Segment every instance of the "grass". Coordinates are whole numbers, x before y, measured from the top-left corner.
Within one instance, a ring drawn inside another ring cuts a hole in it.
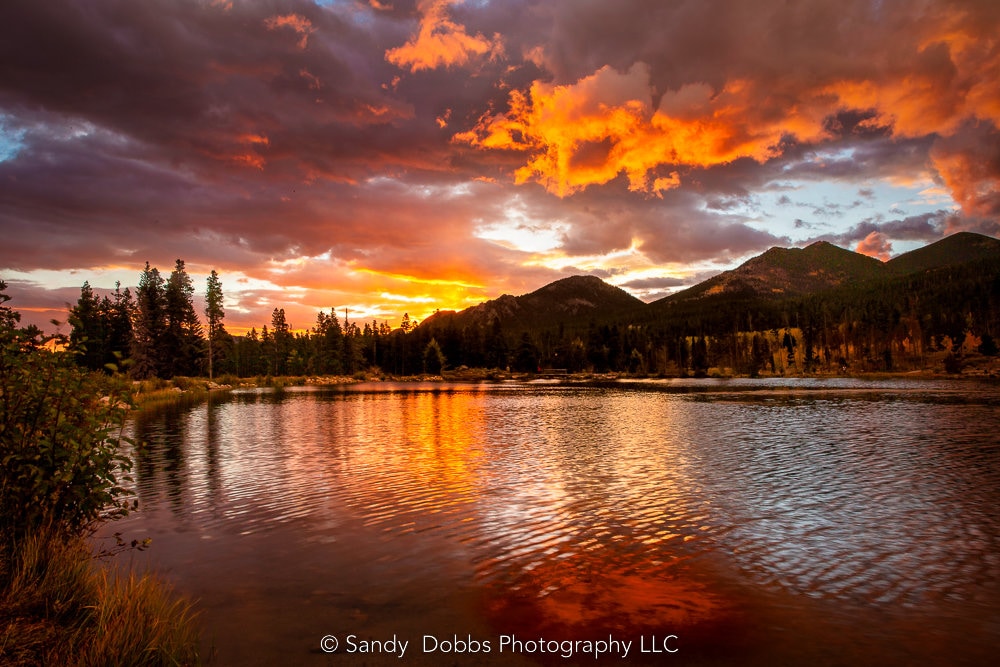
[[[192,603],[176,595],[166,583],[151,575],[128,572],[95,560],[86,542],[80,537],[59,537],[55,531],[43,531],[38,535],[27,537],[12,547],[5,547],[0,555],[0,664],[18,667],[33,665],[78,665],[82,667],[109,665],[161,666],[201,664],[198,652],[198,632]]]

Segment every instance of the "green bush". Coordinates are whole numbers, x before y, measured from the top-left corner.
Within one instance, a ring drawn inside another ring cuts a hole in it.
[[[126,383],[79,369],[69,353],[53,353],[25,348],[17,336],[0,331],[0,535],[10,543],[43,527],[80,535],[97,520],[118,517],[128,511],[130,493],[123,485],[130,481],[131,461],[121,453],[122,431],[131,399]]]
[[[0,280],[0,665],[70,664],[85,667],[105,665],[199,665],[197,628],[191,603],[175,596],[168,586],[152,577],[97,566],[83,535],[96,521],[125,514],[130,508],[127,485],[131,462],[120,450],[125,417],[132,404],[129,388],[121,376],[80,370],[70,353],[51,353],[37,348],[16,326],[18,314],[2,304],[7,300]]]

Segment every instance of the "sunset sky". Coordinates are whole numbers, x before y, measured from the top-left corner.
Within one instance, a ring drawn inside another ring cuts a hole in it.
[[[0,5],[0,274],[26,323],[63,319],[86,279],[95,287],[134,286],[146,260],[165,273],[182,257],[201,296],[209,270],[221,273],[230,331],[268,324],[273,307],[284,307],[294,329],[311,327],[319,309],[397,325],[404,311],[419,320],[437,309],[459,309],[506,293],[523,294],[569,274],[594,274],[648,301],[704,279],[772,246],[801,246],[820,239],[886,259],[959,230],[1000,234],[1000,2],[984,1],[586,0],[10,0]]]

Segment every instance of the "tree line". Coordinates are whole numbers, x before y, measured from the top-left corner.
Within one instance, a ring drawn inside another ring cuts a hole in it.
[[[772,299],[743,295],[678,303],[666,308],[641,308],[629,315],[609,314],[529,330],[517,328],[495,317],[485,324],[462,325],[460,317],[436,317],[419,326],[406,315],[397,329],[385,322],[340,320],[334,310],[318,312],[312,328],[293,332],[283,308],[274,308],[270,322],[239,337],[225,331],[222,284],[214,270],[206,284],[204,325],[193,306],[194,287],[180,259],[167,279],[146,263],[135,294],[119,287],[99,300],[86,282],[71,315],[73,330],[69,341],[81,364],[90,368],[121,368],[137,378],[227,374],[241,377],[293,375],[351,375],[372,370],[393,375],[433,374],[462,367],[534,372],[545,369],[651,375],[706,375],[710,370],[741,375],[831,372],[900,371],[927,367],[931,359],[943,359],[949,370],[958,370],[970,354],[996,355],[1000,320],[1000,269],[987,260],[873,284],[855,284],[796,299]]]
[[[884,280],[849,284],[805,297],[767,298],[749,292],[638,308],[634,313],[565,322],[531,331],[503,331],[498,320],[485,328],[461,327],[454,318],[435,318],[419,330],[424,341],[436,339],[450,365],[489,366],[484,353],[516,370],[555,368],[577,371],[629,373],[640,375],[701,376],[713,372],[740,375],[905,371],[943,365],[950,372],[958,371],[974,355],[997,356],[1000,330],[1000,265],[992,258]]]
[[[284,308],[274,308],[269,324],[253,328],[245,335],[232,335],[226,330],[223,287],[218,273],[214,269],[206,280],[204,319],[199,317],[194,304],[195,287],[182,259],[178,259],[168,277],[147,262],[141,273],[135,293],[117,283],[112,293],[98,298],[88,281],[83,284],[78,301],[70,310],[69,348],[76,353],[77,362],[88,369],[126,372],[135,379],[231,375],[241,377],[295,375],[351,375],[377,366],[398,374],[423,373],[424,356],[413,354],[405,339],[417,324],[405,314],[399,328],[393,329],[387,322],[339,320],[335,312],[319,311],[313,328],[296,333],[287,320]],[[433,370],[439,371],[444,360],[431,359]]]

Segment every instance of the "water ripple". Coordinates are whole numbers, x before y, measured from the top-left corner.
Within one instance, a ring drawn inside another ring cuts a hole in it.
[[[1000,452],[997,392],[913,383],[868,384],[844,381],[755,384],[736,382],[689,386],[672,383],[621,387],[377,388],[344,391],[250,392],[186,409],[153,413],[135,423],[135,436],[149,443],[139,457],[136,482],[145,518],[206,536],[264,534],[291,525],[313,549],[347,539],[360,557],[389,566],[407,582],[438,574],[442,556],[465,563],[475,585],[496,592],[495,618],[546,616],[564,623],[624,623],[630,618],[677,619],[692,623],[720,611],[728,590],[717,577],[735,578],[740,586],[836,603],[857,610],[934,609],[955,603],[967,604],[966,613],[998,617],[993,595],[1000,591]]]

